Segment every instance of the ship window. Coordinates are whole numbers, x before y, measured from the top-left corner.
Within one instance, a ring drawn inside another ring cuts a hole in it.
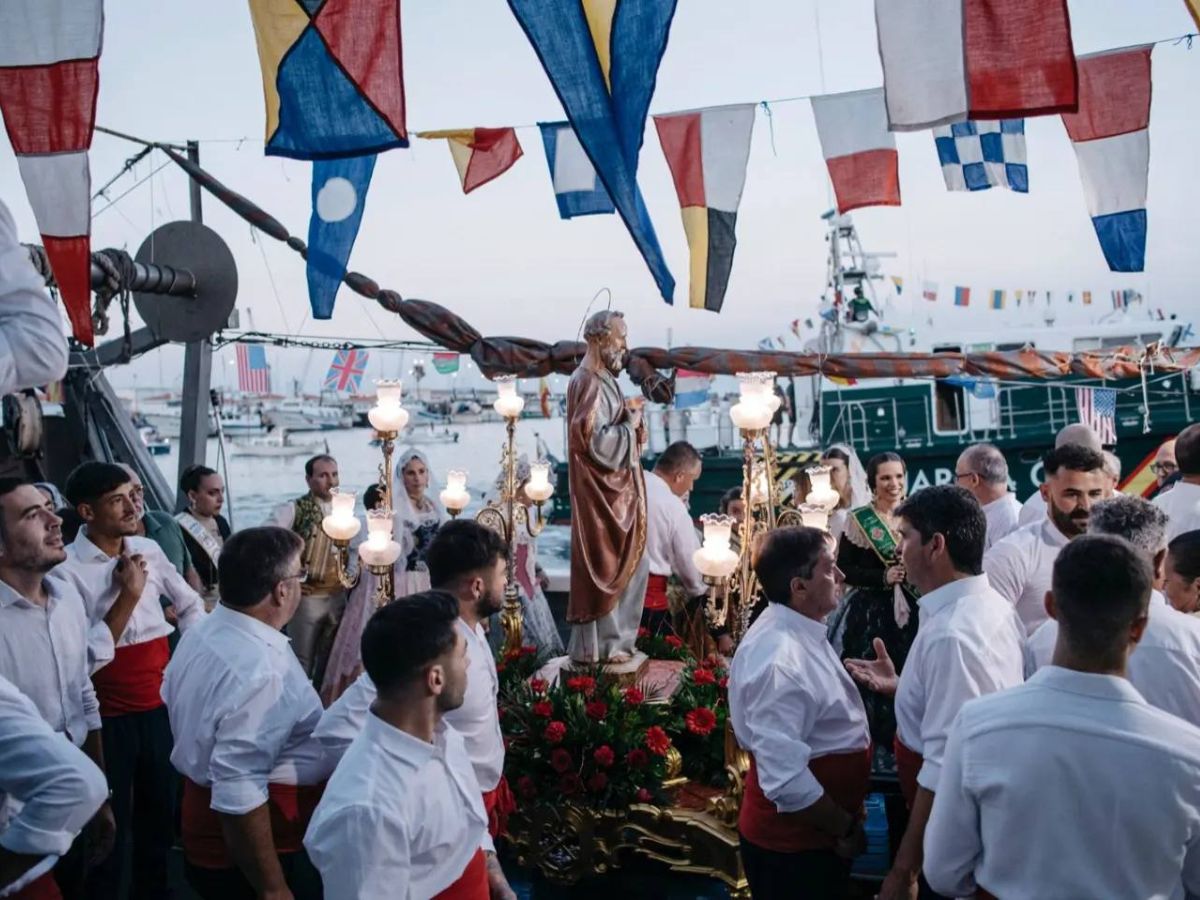
[[[1139,341],[1138,337],[1134,335],[1128,335],[1128,336],[1110,337],[1101,338],[1100,343],[1100,348],[1105,349],[1116,348],[1126,346],[1137,345]]]
[[[1023,341],[1021,342],[1012,342],[998,343],[995,349],[1002,352],[1007,351],[1018,351],[1022,350],[1027,346],[1030,348],[1036,348],[1036,343],[1032,341]]]
[[[1075,338],[1073,341],[1073,350],[1077,352],[1082,351],[1094,350],[1100,348],[1100,342],[1099,338],[1090,337],[1086,338]]]
[[[934,430],[940,433],[960,433],[965,429],[964,416],[964,389],[961,385],[939,380],[934,383]]]

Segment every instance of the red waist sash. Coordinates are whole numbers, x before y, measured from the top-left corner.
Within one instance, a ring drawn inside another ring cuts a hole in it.
[[[457,881],[435,896],[432,900],[489,900],[490,896],[485,855],[481,848],[476,851]]]
[[[9,900],[62,900],[62,896],[51,871],[47,872],[14,894]]]
[[[917,776],[923,764],[923,756],[907,747],[897,736],[893,739],[893,747],[901,790],[906,802],[907,807],[911,810],[918,787]]]
[[[780,813],[759,786],[756,761],[751,756],[738,823],[739,830],[749,842],[768,850],[785,853],[832,848],[836,842],[835,838],[802,821],[799,813]],[[831,799],[848,812],[857,815],[861,812],[868,788],[871,764],[871,751],[869,747],[860,750],[823,756],[810,760],[809,769]]]
[[[483,801],[488,820],[488,830],[491,837],[495,839],[506,833],[507,820],[509,815],[516,809],[516,803],[506,778],[502,776],[496,788],[483,794]]]
[[[101,715],[105,717],[149,711],[162,706],[161,691],[163,671],[169,659],[168,637],[164,636],[149,641],[115,648],[115,658],[92,676],[93,685],[97,696]]]
[[[670,608],[667,594],[668,576],[650,574],[644,600],[644,609],[652,611],[662,611]]]
[[[211,789],[185,778],[182,806],[182,839],[185,857],[192,864],[202,868],[223,869],[235,865],[228,853],[218,813],[211,808]],[[279,854],[295,853],[302,849],[302,840],[310,819],[324,789],[324,784],[303,786],[269,783],[268,788],[268,802],[274,847]]]

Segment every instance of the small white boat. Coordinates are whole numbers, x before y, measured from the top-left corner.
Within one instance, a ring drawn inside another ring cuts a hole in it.
[[[321,431],[351,428],[354,424],[353,407],[313,402],[294,396],[281,401],[266,411],[275,425],[293,431]]]
[[[445,428],[437,429],[433,423],[419,424],[406,431],[402,437],[403,442],[416,445],[445,444],[457,443],[460,438],[460,432]],[[370,443],[376,446],[379,441],[375,440]]]
[[[315,454],[328,451],[328,444],[324,441],[294,442],[286,429],[277,429],[268,436],[233,442],[232,456],[269,457],[290,457]]]
[[[170,453],[171,449],[170,441],[160,435],[156,428],[151,425],[145,425],[138,428],[138,432],[143,444],[152,455],[166,455]]]

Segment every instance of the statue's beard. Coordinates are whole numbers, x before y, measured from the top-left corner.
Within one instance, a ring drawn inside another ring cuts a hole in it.
[[[602,351],[602,360],[611,373],[615,375],[620,373],[623,368],[625,355],[625,351],[620,349],[611,349]]]

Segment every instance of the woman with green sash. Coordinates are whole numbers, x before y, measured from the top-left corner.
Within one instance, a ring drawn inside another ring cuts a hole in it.
[[[880,638],[900,671],[917,631],[918,610],[915,589],[905,582],[905,573],[898,556],[899,537],[893,513],[906,495],[906,467],[897,453],[885,452],[873,456],[867,463],[867,481],[872,494],[872,501],[851,511],[840,539],[837,563],[845,576],[846,594],[839,609],[830,620],[831,639],[842,658],[875,658],[873,640]],[[890,754],[895,730],[893,700],[860,687],[874,743],[879,753]]]

